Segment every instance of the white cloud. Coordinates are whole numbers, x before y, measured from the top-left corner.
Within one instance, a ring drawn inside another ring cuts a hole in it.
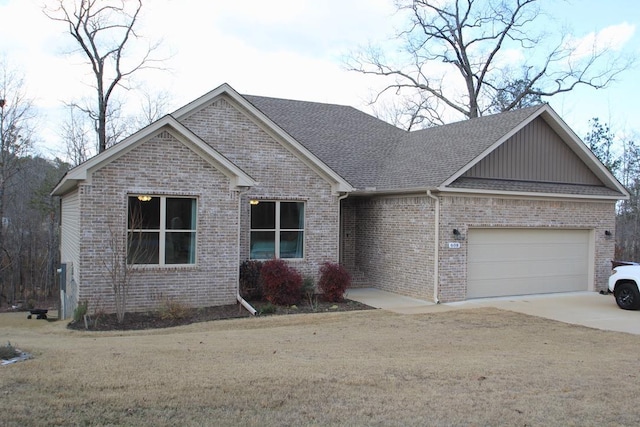
[[[621,51],[633,37],[635,33],[636,26],[625,22],[623,23],[606,27],[597,32],[591,32],[579,38],[573,37],[568,38],[566,42],[566,46],[574,50],[573,58],[577,59],[590,56],[590,55],[608,50],[613,51]]]

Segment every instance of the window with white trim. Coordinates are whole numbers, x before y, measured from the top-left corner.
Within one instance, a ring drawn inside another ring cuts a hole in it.
[[[127,264],[173,265],[178,264],[195,264],[196,256],[196,222],[197,202],[196,198],[185,197],[165,196],[134,195],[128,197],[128,239]]]
[[[250,259],[269,259],[276,258],[299,259],[304,258],[304,216],[305,206],[304,202],[288,201],[264,201],[251,200]]]

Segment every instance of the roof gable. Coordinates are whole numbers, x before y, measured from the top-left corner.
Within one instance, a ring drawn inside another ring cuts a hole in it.
[[[466,180],[487,166],[492,159],[500,159],[503,163],[502,172],[506,171],[506,164],[510,160],[504,156],[509,152],[518,152],[517,141],[527,144],[528,132],[540,131],[543,135],[532,138],[539,141],[544,140],[543,145],[554,150],[556,154],[561,154],[574,170],[563,174],[562,168],[567,166],[561,162],[556,164],[551,176],[564,177],[558,184],[574,184],[597,187],[601,188],[600,194],[606,198],[629,198],[628,192],[606,168],[571,129],[564,122],[550,106],[544,104],[531,111],[530,115],[501,138],[497,140],[440,185],[439,189],[443,190],[461,187],[461,181],[455,182],[460,178]],[[530,179],[528,181],[554,182],[554,179],[541,179],[541,173],[535,169],[544,168],[549,165],[539,164],[534,165],[532,161],[528,171],[513,172],[515,177],[538,176],[536,180]],[[543,150],[539,150],[536,158],[538,163],[548,160],[547,155]],[[516,161],[527,162],[526,153],[518,153]],[[577,198],[591,196],[594,191],[588,191],[584,194],[578,194]],[[503,116],[510,113],[503,113],[486,118]],[[527,179],[511,179],[515,181],[522,182]],[[497,191],[486,187],[485,191]],[[479,164],[486,159],[490,159],[484,164]],[[519,191],[506,189],[506,192]],[[510,179],[503,176],[499,179]],[[506,143],[506,148],[500,149]],[[559,191],[566,193],[566,189]],[[496,187],[494,179],[493,187]]]
[[[503,179],[510,180],[540,182],[548,182],[591,185],[604,185],[601,181],[547,123],[544,119],[537,117],[463,174],[462,176],[468,178]]]
[[[320,157],[282,127],[280,121],[276,122],[270,114],[266,114],[248,100],[251,98],[255,101],[258,97],[242,96],[227,84],[222,85],[176,111],[172,114],[177,120],[181,121],[220,98],[224,98],[277,141],[286,149],[297,157],[331,184],[334,192],[350,192],[354,190],[351,184],[338,172],[328,165],[324,158]]]
[[[68,171],[51,193],[54,197],[63,195],[77,186],[78,182],[90,180],[92,173],[119,158],[160,133],[166,131],[192,150],[229,178],[231,187],[250,187],[256,184],[253,178],[203,141],[171,116],[166,116],[83,163]]]

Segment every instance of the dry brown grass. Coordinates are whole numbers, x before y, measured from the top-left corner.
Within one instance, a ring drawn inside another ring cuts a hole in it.
[[[12,426],[33,425],[125,425],[148,426],[191,425],[389,425],[394,426],[417,425],[637,425],[640,420],[638,385],[640,336],[595,330],[495,309],[468,309],[417,315],[398,315],[378,310],[372,311],[298,315],[219,321],[154,331],[94,333],[68,331],[63,323],[28,320],[16,314],[0,314],[0,343],[8,340],[35,355],[32,360],[0,368],[0,424]]]

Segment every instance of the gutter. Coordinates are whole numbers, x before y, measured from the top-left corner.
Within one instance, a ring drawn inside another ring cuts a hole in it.
[[[338,238],[337,255],[336,259],[338,263],[340,263],[341,247],[343,243],[342,240],[342,233],[343,229],[342,227],[343,225],[342,216],[341,201],[345,199],[349,196],[349,193],[345,193],[342,195],[338,196],[337,202],[338,200],[339,214],[339,223]]]
[[[434,291],[433,295],[433,299],[436,304],[440,303],[438,296],[439,292],[439,243],[439,228],[440,223],[439,219],[440,215],[440,199],[432,194],[431,190],[427,190],[427,196],[435,200],[435,237],[434,262],[434,266],[433,287]]]
[[[240,251],[241,229],[241,209],[242,195],[249,191],[250,188],[245,188],[247,189],[237,191],[238,203],[238,211],[237,218],[238,222],[237,245],[238,254],[237,258],[238,262],[236,270],[236,299],[251,315],[255,316],[257,312],[247,301],[242,298],[239,291],[239,272],[241,260],[240,259]]]
[[[250,314],[254,316],[257,315],[257,311],[245,300],[242,298],[238,290],[237,296],[237,300],[246,310],[250,312]]]

